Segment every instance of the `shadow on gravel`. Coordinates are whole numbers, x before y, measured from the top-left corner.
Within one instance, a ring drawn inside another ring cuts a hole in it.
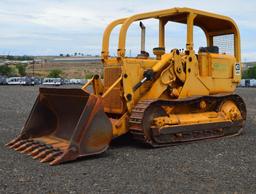
[[[109,157],[110,154],[106,152],[104,152],[102,153],[97,155],[87,156],[75,159],[75,160],[68,161],[60,164],[60,166],[62,165],[66,165],[71,164],[78,163],[90,160],[91,161],[96,160],[100,159],[99,160],[106,157]]]
[[[61,164],[62,165],[67,165],[73,163],[78,163],[90,160],[96,160],[108,157],[111,157],[112,153],[107,151],[109,150],[121,149],[127,147],[137,149],[152,149],[152,147],[148,145],[138,142],[133,139],[131,134],[128,133],[112,140],[108,149],[106,152],[102,153],[98,155],[94,155],[90,156],[82,157],[75,160],[66,162]]]
[[[148,149],[152,148],[152,147],[146,144],[141,143],[133,139],[131,134],[127,133],[128,134],[125,134],[117,138],[113,139],[110,145],[110,149],[116,149],[126,147],[130,147],[138,149],[140,148],[143,149]]]

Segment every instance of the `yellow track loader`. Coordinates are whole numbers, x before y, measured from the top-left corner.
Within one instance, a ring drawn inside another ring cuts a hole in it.
[[[101,57],[104,68],[104,82],[97,74],[80,89],[70,89],[40,88],[38,96],[30,114],[19,136],[7,144],[8,147],[20,152],[25,153],[42,162],[48,162],[52,165],[58,164],[85,156],[100,154],[107,149],[112,139],[130,132],[136,140],[154,147],[169,146],[192,141],[238,135],[242,132],[246,118],[246,109],[245,104],[241,97],[234,93],[235,89],[241,78],[240,36],[238,27],[232,19],[228,17],[188,8],[173,8],[164,10],[139,14],[117,20],[109,24],[104,33]],[[145,51],[145,26],[141,22],[141,52],[135,57],[126,57],[126,35],[131,24],[146,19],[159,19],[159,43],[153,50],[154,57]],[[185,49],[174,49],[166,52],[165,41],[165,29],[167,22],[174,22],[185,24],[187,28],[186,45]],[[117,25],[121,25],[118,48],[116,57],[109,57],[109,40],[112,31]],[[195,51],[193,43],[194,26],[201,28],[205,35],[207,45]],[[225,41],[218,44],[219,39],[223,40],[226,36],[231,42],[225,45]],[[94,92],[90,93],[87,89],[91,84]],[[229,51],[222,50],[228,47]]]

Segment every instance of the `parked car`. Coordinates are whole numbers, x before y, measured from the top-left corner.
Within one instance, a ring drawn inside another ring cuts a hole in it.
[[[7,77],[5,76],[0,76],[0,85],[6,85],[7,83]]]
[[[250,87],[256,87],[256,79],[250,79]]]
[[[21,81],[20,85],[24,85],[29,86],[30,85],[34,85],[34,82],[31,77],[21,77]]]
[[[70,84],[70,80],[68,79],[64,79],[63,84],[68,85]]]
[[[9,77],[11,78],[7,78],[7,84],[10,85],[32,85],[32,83],[31,78],[27,77]]]
[[[38,85],[42,84],[42,79],[40,78],[35,77],[31,77],[32,83],[34,85]]]
[[[247,87],[256,87],[256,79],[245,79],[245,81],[243,82],[245,82],[244,86]]]
[[[87,83],[88,80],[86,79],[81,79],[81,83],[79,84],[84,85],[86,83]]]
[[[9,77],[11,78],[7,78],[7,84],[10,85],[21,85],[21,77]]]
[[[58,86],[62,85],[62,81],[61,78],[44,78],[43,81],[43,83],[41,84],[45,85],[49,85]]]
[[[245,87],[245,79],[241,79],[240,83],[239,84],[240,87]]]
[[[70,79],[70,84],[81,84],[81,80],[79,79]]]

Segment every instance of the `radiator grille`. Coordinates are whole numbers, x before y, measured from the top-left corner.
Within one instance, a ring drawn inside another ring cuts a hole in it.
[[[104,99],[104,108],[105,112],[112,113],[123,113],[124,111],[124,103],[121,96],[121,84],[119,83]],[[121,73],[121,67],[119,66],[111,66],[109,67],[105,67],[104,74],[104,81],[105,91],[120,77]]]

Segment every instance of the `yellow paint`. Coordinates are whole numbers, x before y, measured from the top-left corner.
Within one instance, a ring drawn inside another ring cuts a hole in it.
[[[185,98],[193,96],[211,95],[221,93],[230,93],[234,91],[241,78],[241,70],[240,35],[239,30],[235,22],[229,17],[188,8],[174,8],[164,10],[138,14],[125,18],[117,20],[109,24],[104,33],[102,45],[102,62],[104,66],[104,85],[99,81],[92,81],[94,88],[95,94],[105,96],[104,109],[108,114],[111,119],[113,126],[113,136],[116,137],[128,132],[128,122],[130,113],[139,100],[144,99],[168,99]],[[175,50],[166,53],[161,56],[156,56],[152,58],[126,57],[126,37],[128,29],[132,23],[150,18],[159,19],[159,32],[158,36],[159,40],[157,47],[165,48],[165,26],[169,21],[182,23],[187,25],[187,30],[186,51],[183,52]],[[174,108],[168,107],[164,108],[169,116],[163,118],[164,122],[159,118],[158,123],[174,123],[181,122],[185,124],[196,122],[207,122],[228,120],[234,118],[238,111],[231,102],[224,106],[222,113],[208,112],[180,115],[178,119],[176,115],[171,113]],[[234,56],[223,54],[216,54],[204,52],[196,53],[193,46],[194,44],[194,26],[201,28],[205,34],[207,46],[213,46],[213,37],[219,35],[234,34]],[[121,25],[117,52],[115,57],[109,57],[109,41],[112,30],[119,25]],[[133,92],[133,86],[143,79],[143,73],[150,68],[154,73],[154,79],[146,82],[137,90]],[[108,103],[121,104],[115,108],[111,108]],[[202,102],[201,109],[207,106]],[[111,100],[116,98],[116,103]],[[213,27],[220,26],[215,30]],[[82,88],[84,89],[89,85],[86,85]],[[210,23],[205,21],[211,20]]]

